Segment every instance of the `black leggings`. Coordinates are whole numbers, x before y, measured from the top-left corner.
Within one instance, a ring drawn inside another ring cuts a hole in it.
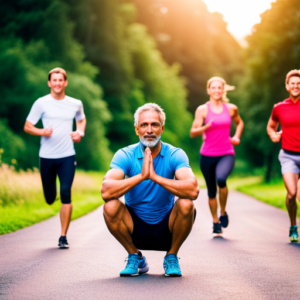
[[[226,181],[234,166],[235,159],[234,155],[228,155],[218,156],[214,157],[201,155],[200,162],[200,167],[205,179],[208,191],[208,198],[215,198],[217,191],[217,183],[220,188],[226,187]]]
[[[43,188],[44,194],[46,201],[49,205],[53,204],[56,198],[57,189],[56,188],[56,179],[58,174],[60,182],[60,191],[61,201],[63,204],[67,204],[71,203],[71,187],[74,179],[76,163],[75,159],[75,155],[72,156],[55,159],[40,158],[40,170]]]

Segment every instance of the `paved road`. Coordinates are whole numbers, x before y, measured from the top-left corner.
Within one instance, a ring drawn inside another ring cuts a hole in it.
[[[150,266],[149,274],[133,278],[119,278],[118,273],[125,265],[126,253],[109,233],[104,224],[101,208],[73,222],[68,236],[70,245],[69,250],[60,250],[56,248],[59,230],[59,218],[55,217],[41,223],[8,235],[0,236],[0,299],[80,299],[232,299],[300,299],[300,244],[290,244],[288,238],[288,222],[287,213],[259,202],[252,198],[237,192],[230,192],[228,207],[230,225],[221,238],[213,238],[211,232],[211,220],[206,199],[206,191],[202,190],[199,199],[195,202],[198,212],[193,231],[179,253],[183,277],[179,278],[167,278],[163,276],[163,252],[143,252]]]

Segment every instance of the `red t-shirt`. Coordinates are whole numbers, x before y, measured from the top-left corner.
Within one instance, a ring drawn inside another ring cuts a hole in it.
[[[285,100],[274,105],[271,117],[274,121],[281,123],[282,133],[281,143],[282,145],[282,149],[300,152],[300,99],[295,104],[290,98]]]

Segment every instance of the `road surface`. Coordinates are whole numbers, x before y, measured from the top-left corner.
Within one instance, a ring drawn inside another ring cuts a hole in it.
[[[286,212],[267,205],[238,192],[230,192],[228,201],[229,227],[224,230],[223,237],[212,237],[212,224],[205,190],[201,190],[200,196],[196,202],[197,218],[192,232],[179,252],[180,262],[183,278],[168,278],[163,276],[163,252],[143,251],[148,261],[150,269],[148,274],[132,278],[120,278],[119,273],[125,266],[126,252],[110,234],[105,225],[102,214],[102,207],[87,215],[71,223],[68,238],[70,246],[69,250],[60,250],[56,246],[60,231],[59,218],[57,216],[35,225],[0,237],[0,299],[20,299],[24,300],[47,299],[200,299],[300,299],[300,244],[290,244],[288,238],[289,220]]]

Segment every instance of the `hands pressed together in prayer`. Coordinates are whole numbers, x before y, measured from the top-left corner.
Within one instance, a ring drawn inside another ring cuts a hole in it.
[[[153,163],[152,153],[149,147],[148,147],[145,149],[144,158],[141,175],[142,175],[143,180],[150,179],[153,181],[157,175],[155,172],[154,168]]]

